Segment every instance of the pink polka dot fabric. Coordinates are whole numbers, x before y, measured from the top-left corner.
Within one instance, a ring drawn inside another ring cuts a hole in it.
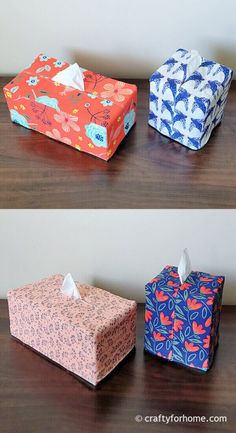
[[[56,275],[8,292],[8,300],[10,323],[10,330],[12,335],[56,363],[94,385],[107,376],[132,349],[135,345],[136,331],[136,302],[119,297],[104,290],[87,285],[76,283],[81,295],[81,300],[74,300],[60,291],[64,279],[63,275]]]

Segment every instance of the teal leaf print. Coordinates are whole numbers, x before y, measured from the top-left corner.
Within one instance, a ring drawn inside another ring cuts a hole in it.
[[[186,338],[187,337],[190,335],[191,331],[191,330],[190,326],[187,326],[185,330],[185,334],[184,332]]]
[[[166,343],[166,350],[169,350],[171,346],[171,344],[170,340],[167,340]]]
[[[164,343],[158,343],[156,346],[156,351],[160,351],[163,347]]]
[[[206,319],[208,313],[207,312],[207,308],[205,307],[203,307],[202,312],[202,318],[205,319]]]
[[[184,336],[181,330],[180,333],[179,332],[181,342],[184,342]]]
[[[192,321],[196,319],[198,317],[199,313],[197,312],[193,312],[190,316],[190,320]]]
[[[184,313],[181,308],[177,305],[176,306],[176,310],[180,315],[184,316]]]
[[[164,303],[160,304],[158,307],[158,311],[161,311],[165,309],[166,308],[166,304]]]
[[[183,361],[182,357],[179,356],[173,353],[172,358],[173,361],[177,361],[178,362],[183,363]]]
[[[186,289],[184,292],[184,299],[187,300],[188,296],[188,292]]]
[[[153,330],[153,325],[151,321],[149,321],[149,327],[152,334],[153,332],[154,328]]]
[[[156,326],[157,327],[159,322],[157,316],[154,320],[153,324],[155,329]]]
[[[188,363],[191,363],[196,357],[196,353],[192,354],[190,354],[187,359]]]
[[[203,350],[201,349],[199,353],[199,358],[202,362],[205,356],[205,354]]]
[[[171,310],[174,308],[174,303],[172,299],[170,299],[168,303],[168,307],[170,311]]]
[[[180,350],[175,346],[173,346],[174,353],[175,351],[177,355],[181,357],[182,357],[182,354]]]
[[[149,309],[153,311],[155,311],[154,306],[153,308],[152,300],[151,302],[150,298],[147,297],[146,300],[148,306],[148,310]]]

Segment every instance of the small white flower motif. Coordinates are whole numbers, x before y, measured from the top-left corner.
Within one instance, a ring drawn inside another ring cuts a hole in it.
[[[29,86],[36,86],[39,81],[40,80],[36,77],[29,76],[31,77],[27,80],[25,81],[27,82]]]
[[[91,98],[93,99],[97,98],[97,96],[91,93],[86,94]]]
[[[53,63],[56,68],[60,68],[66,63],[62,61],[57,60],[59,61],[56,61]]]
[[[112,106],[113,104],[113,102],[111,100],[107,99],[104,100],[100,102],[103,106]]]
[[[46,55],[42,55],[40,56],[39,57],[41,62],[45,62],[50,59],[50,57]]]

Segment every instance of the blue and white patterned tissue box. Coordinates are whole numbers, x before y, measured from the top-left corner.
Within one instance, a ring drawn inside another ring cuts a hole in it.
[[[232,79],[233,73],[232,69],[215,62],[203,58],[195,51],[190,51],[183,49],[178,49],[158,70],[154,72],[150,78],[150,101],[149,124],[163,134],[193,150],[201,149],[208,141],[213,130],[221,121],[228,93]]]

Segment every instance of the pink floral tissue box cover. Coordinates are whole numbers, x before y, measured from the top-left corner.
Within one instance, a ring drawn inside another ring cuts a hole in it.
[[[76,283],[81,295],[81,299],[76,300],[61,292],[61,288],[64,277],[59,274],[8,292],[8,300],[11,334],[22,342],[76,375],[90,383],[95,385],[111,372],[134,347],[136,336],[136,302],[125,299],[101,289],[84,284]]]

